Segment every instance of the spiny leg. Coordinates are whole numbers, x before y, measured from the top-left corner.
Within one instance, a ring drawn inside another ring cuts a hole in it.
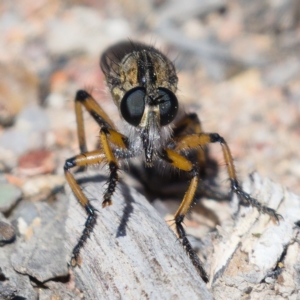
[[[84,124],[82,114],[82,107],[83,105],[101,128],[100,133],[100,141],[109,164],[110,172],[109,186],[107,192],[105,195],[103,204],[106,203],[104,206],[111,205],[110,197],[113,193],[115,188],[113,182],[117,183],[115,182],[118,180],[117,171],[117,163],[113,154],[111,148],[108,143],[108,140],[116,146],[123,149],[127,149],[127,138],[125,137],[114,129],[114,125],[106,113],[90,94],[83,90],[79,90],[76,95],[75,100],[75,107],[77,122],[78,136],[80,149],[82,153],[86,152],[86,141],[84,129]]]
[[[96,212],[94,207],[90,203],[73,176],[69,170],[76,166],[83,168],[88,165],[98,164],[104,162],[108,162],[110,170],[110,176],[106,193],[104,195],[103,207],[112,204],[110,199],[115,189],[118,178],[117,171],[117,164],[108,141],[108,140],[117,147],[123,149],[127,149],[127,138],[114,130],[114,126],[112,122],[106,114],[93,98],[84,90],[79,90],[76,95],[75,100],[75,107],[77,122],[77,128],[80,150],[83,153],[67,160],[66,160],[64,168],[66,178],[72,190],[79,202],[85,209],[88,215],[83,232],[77,244],[74,248],[71,263],[72,266],[76,266],[80,262],[79,257],[80,251],[93,229],[96,223]],[[84,129],[84,123],[82,113],[82,107],[83,105],[99,125],[102,128],[100,134],[100,139],[103,149],[90,152],[86,152],[86,141]]]
[[[95,226],[97,217],[95,209],[84,194],[73,176],[69,170],[75,166],[84,167],[84,166],[98,164],[104,162],[108,163],[110,171],[110,175],[107,189],[103,197],[102,208],[112,204],[111,197],[115,190],[118,179],[118,173],[117,175],[118,166],[108,141],[110,141],[121,148],[126,149],[126,139],[119,133],[112,129],[102,128],[100,132],[100,138],[102,149],[81,154],[66,160],[64,168],[67,181],[79,202],[86,210],[88,216],[85,227],[79,240],[73,251],[73,255],[71,261],[71,265],[75,266],[81,262],[79,257],[80,251]]]
[[[112,132],[114,127],[112,122],[107,115],[102,109],[100,105],[96,102],[92,96],[83,90],[79,90],[76,94],[75,99],[75,109],[77,128],[77,134],[79,143],[80,153],[86,153],[87,151],[86,139],[84,125],[84,121],[83,117],[82,106],[84,106],[91,115],[100,126],[105,126],[111,128]],[[63,185],[56,191],[51,193],[48,197],[50,197],[55,194],[61,189],[63,189]],[[76,171],[78,172],[83,171],[86,167],[82,166]]]
[[[193,201],[198,184],[199,180],[199,176],[196,165],[194,165],[186,158],[172,150],[166,149],[160,157],[169,163],[173,166],[179,169],[190,173],[192,177],[188,190],[185,194],[180,206],[175,214],[175,220],[176,230],[179,237],[182,241],[183,246],[191,260],[193,264],[204,281],[208,283],[208,276],[204,270],[203,265],[201,261],[193,249],[188,239],[187,239],[185,231],[182,225],[182,223]]]
[[[198,134],[203,133],[201,123],[196,113],[190,113],[186,115],[180,121],[175,124],[174,133],[175,140],[178,137],[193,134]],[[216,200],[229,200],[230,196],[229,193],[222,192],[218,189],[214,188],[209,184],[208,184],[202,180],[198,186],[196,194],[199,195]],[[207,174],[206,175],[207,165],[207,155],[206,150],[203,145],[202,147],[198,147],[196,154],[197,164],[199,172],[200,178],[205,178]]]
[[[98,164],[104,162],[108,163],[110,171],[110,175],[107,189],[103,197],[102,208],[112,204],[111,197],[115,190],[118,179],[118,173],[117,175],[118,166],[115,157],[109,144],[109,140],[120,148],[126,149],[126,141],[125,137],[112,129],[102,128],[100,132],[100,141],[103,149],[81,154],[66,160],[64,168],[66,178],[72,190],[79,202],[86,210],[88,217],[82,234],[77,244],[73,250],[73,254],[71,262],[72,266],[76,266],[79,262],[79,255],[80,251],[93,229],[96,223],[96,217],[97,217],[95,209],[90,203],[73,176],[69,170],[76,166],[82,167],[84,166]]]
[[[199,134],[194,134],[187,136],[179,137],[174,140],[178,143],[175,150],[180,151],[184,149],[195,148],[212,143],[220,143],[221,145],[227,169],[230,180],[232,190],[237,194],[240,199],[245,201],[251,205],[257,208],[259,212],[267,214],[275,218],[278,223],[280,218],[282,218],[281,215],[277,214],[275,210],[264,205],[263,205],[249,194],[244,191],[240,186],[237,177],[234,165],[232,156],[229,148],[227,144],[223,138],[219,134],[215,133],[201,133]]]
[[[94,151],[78,155],[66,160],[64,167],[65,176],[68,183],[80,204],[84,207],[87,213],[88,217],[86,221],[84,229],[80,238],[77,244],[74,248],[72,254],[71,264],[73,267],[80,263],[80,251],[83,246],[90,235],[96,223],[96,217],[97,219],[96,211],[82,191],[80,187],[76,181],[73,175],[70,171],[70,169],[76,166],[81,166],[81,167],[94,164],[101,163],[105,160],[105,156],[102,150]]]
[[[84,126],[83,114],[82,109],[83,105],[90,114],[99,125],[101,127],[105,127],[114,129],[114,125],[110,119],[100,106],[94,99],[90,94],[83,90],[79,90],[76,94],[75,99],[75,109],[77,125],[77,131],[80,149],[81,153],[87,152],[86,140]]]
[[[118,165],[116,159],[114,155],[111,147],[108,142],[109,138],[113,139],[116,138],[115,142],[123,144],[118,146],[121,146],[126,147],[125,142],[122,138],[121,134],[118,134],[116,131],[107,129],[108,128],[101,128],[100,133],[100,140],[103,151],[105,154],[108,164],[110,172],[110,174],[109,179],[107,183],[108,185],[103,197],[102,207],[105,208],[104,207],[112,205],[112,203],[111,198],[116,188],[116,187],[118,180]]]
[[[115,190],[116,184],[118,180],[118,173],[117,175],[118,166],[115,157],[112,152],[111,148],[108,142],[108,140],[116,146],[123,149],[127,149],[127,138],[125,137],[114,129],[114,125],[106,113],[90,94],[83,90],[79,90],[76,94],[75,101],[75,107],[77,122],[78,135],[80,150],[84,153],[87,149],[86,145],[86,141],[84,129],[84,124],[82,114],[82,107],[83,105],[101,128],[100,133],[100,142],[107,160],[109,166],[110,172],[110,176],[108,182],[108,187],[104,195],[104,200],[102,206],[104,207],[112,204],[111,197]]]

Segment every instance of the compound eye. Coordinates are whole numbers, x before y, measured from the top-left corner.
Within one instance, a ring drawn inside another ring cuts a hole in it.
[[[159,96],[160,102],[159,100],[160,118],[160,122],[161,126],[164,126],[168,124],[173,121],[177,114],[178,110],[178,102],[177,98],[174,93],[169,90],[165,88],[159,88]]]
[[[145,89],[140,87],[136,87],[128,91],[124,96],[121,102],[120,110],[123,117],[128,123],[134,126],[138,126],[139,125],[143,115],[145,107]]]

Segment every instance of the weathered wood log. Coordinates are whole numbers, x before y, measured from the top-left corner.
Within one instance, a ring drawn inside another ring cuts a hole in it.
[[[165,222],[147,200],[133,189],[125,185],[120,184],[118,189],[113,198],[113,205],[102,209],[102,197],[104,189],[105,177],[97,176],[93,178],[86,177],[87,184],[83,187],[86,194],[98,211],[97,223],[91,236],[81,251],[82,266],[73,268],[76,283],[87,299],[212,299],[212,296],[186,254],[181,244]],[[67,240],[66,244],[71,257],[72,250],[80,237],[86,217],[85,211],[80,206],[69,189],[70,202],[69,206],[68,219],[66,224]]]
[[[300,299],[300,249],[299,242],[300,198],[268,179],[262,179],[256,174],[251,175],[244,184],[244,188],[263,203],[277,210],[284,218],[278,225],[266,215],[260,215],[254,207],[241,207],[237,213],[233,204],[238,202],[235,198],[230,203],[203,199],[200,204],[207,207],[205,216],[193,215],[202,220],[211,218],[207,210],[213,211],[214,218],[219,220],[215,231],[210,220],[210,230],[193,229],[196,236],[198,231],[204,232],[201,237],[205,245],[204,265],[210,276],[208,287],[204,284],[175,235],[147,200],[133,188],[121,183],[113,199],[113,206],[103,209],[101,205],[106,176],[94,175],[80,174],[80,183],[86,194],[98,211],[97,224],[90,238],[81,252],[82,263],[81,267],[69,268],[72,277],[68,277],[67,264],[71,257],[72,250],[81,234],[86,217],[85,212],[80,206],[67,186],[66,191],[67,197],[61,193],[53,203],[26,201],[16,210],[9,220],[26,230],[14,242],[0,248],[0,266],[1,270],[0,298],[11,299],[16,296],[32,299],[48,299],[52,297],[61,299],[111,299]],[[205,222],[201,222],[201,227],[206,226]],[[61,239],[65,238],[65,248]],[[27,227],[23,226],[26,219]]]

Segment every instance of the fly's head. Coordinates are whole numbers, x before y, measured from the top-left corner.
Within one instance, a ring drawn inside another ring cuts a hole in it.
[[[171,61],[164,55],[152,47],[137,43],[129,42],[123,42],[111,47],[102,55],[100,65],[106,77],[107,82],[115,103],[118,107],[121,115],[124,120],[138,131],[141,138],[145,154],[147,164],[151,166],[153,154],[164,146],[166,131],[170,131],[169,125],[176,117],[178,110],[178,101],[176,96],[177,84],[178,80],[175,69]]]

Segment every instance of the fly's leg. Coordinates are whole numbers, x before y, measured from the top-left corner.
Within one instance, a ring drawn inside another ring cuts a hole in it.
[[[187,213],[194,199],[195,194],[198,186],[199,180],[198,167],[186,158],[174,151],[169,149],[166,149],[160,157],[173,166],[179,169],[190,173],[192,177],[190,184],[178,209],[174,216],[175,220],[176,230],[179,238],[181,239],[183,246],[191,260],[193,264],[204,281],[208,283],[208,276],[204,269],[203,264],[193,249],[186,235],[184,228],[182,224]]]
[[[112,204],[111,198],[116,188],[118,180],[118,164],[110,144],[114,144],[115,147],[119,149],[127,149],[127,138],[115,130],[112,122],[107,115],[92,97],[85,91],[81,90],[77,92],[75,99],[75,107],[77,123],[77,128],[79,143],[81,154],[66,160],[64,167],[65,176],[67,181],[81,206],[86,210],[88,216],[81,236],[76,246],[74,247],[71,261],[71,265],[75,266],[80,263],[80,251],[83,246],[90,235],[96,223],[96,211],[82,191],[76,180],[70,170],[72,168],[77,166],[83,168],[89,165],[104,163],[108,164],[110,173],[106,191],[103,197],[102,208]],[[99,125],[101,127],[100,134],[100,141],[101,149],[95,151],[87,152],[84,124],[82,112],[82,106],[86,108],[86,109]]]
[[[238,180],[235,169],[231,152],[225,140],[219,134],[215,133],[202,133],[198,134],[195,134],[179,137],[174,140],[177,144],[175,151],[180,151],[184,149],[197,148],[210,143],[220,143],[225,161],[227,170],[229,177],[231,185],[232,191],[237,194],[240,200],[244,201],[257,208],[259,212],[267,214],[274,218],[278,223],[282,215],[277,214],[275,210],[264,205],[260,203],[257,199],[253,198],[250,194],[245,192],[241,187]]]
[[[64,167],[65,176],[68,183],[72,191],[83,208],[85,209],[88,216],[85,225],[84,229],[80,238],[77,244],[74,248],[72,254],[71,265],[73,266],[80,265],[80,251],[89,237],[96,223],[96,217],[97,219],[96,211],[82,191],[79,185],[70,171],[70,169],[76,166],[83,167],[89,165],[102,163],[106,159],[103,151],[99,150],[78,155],[66,160]]]

